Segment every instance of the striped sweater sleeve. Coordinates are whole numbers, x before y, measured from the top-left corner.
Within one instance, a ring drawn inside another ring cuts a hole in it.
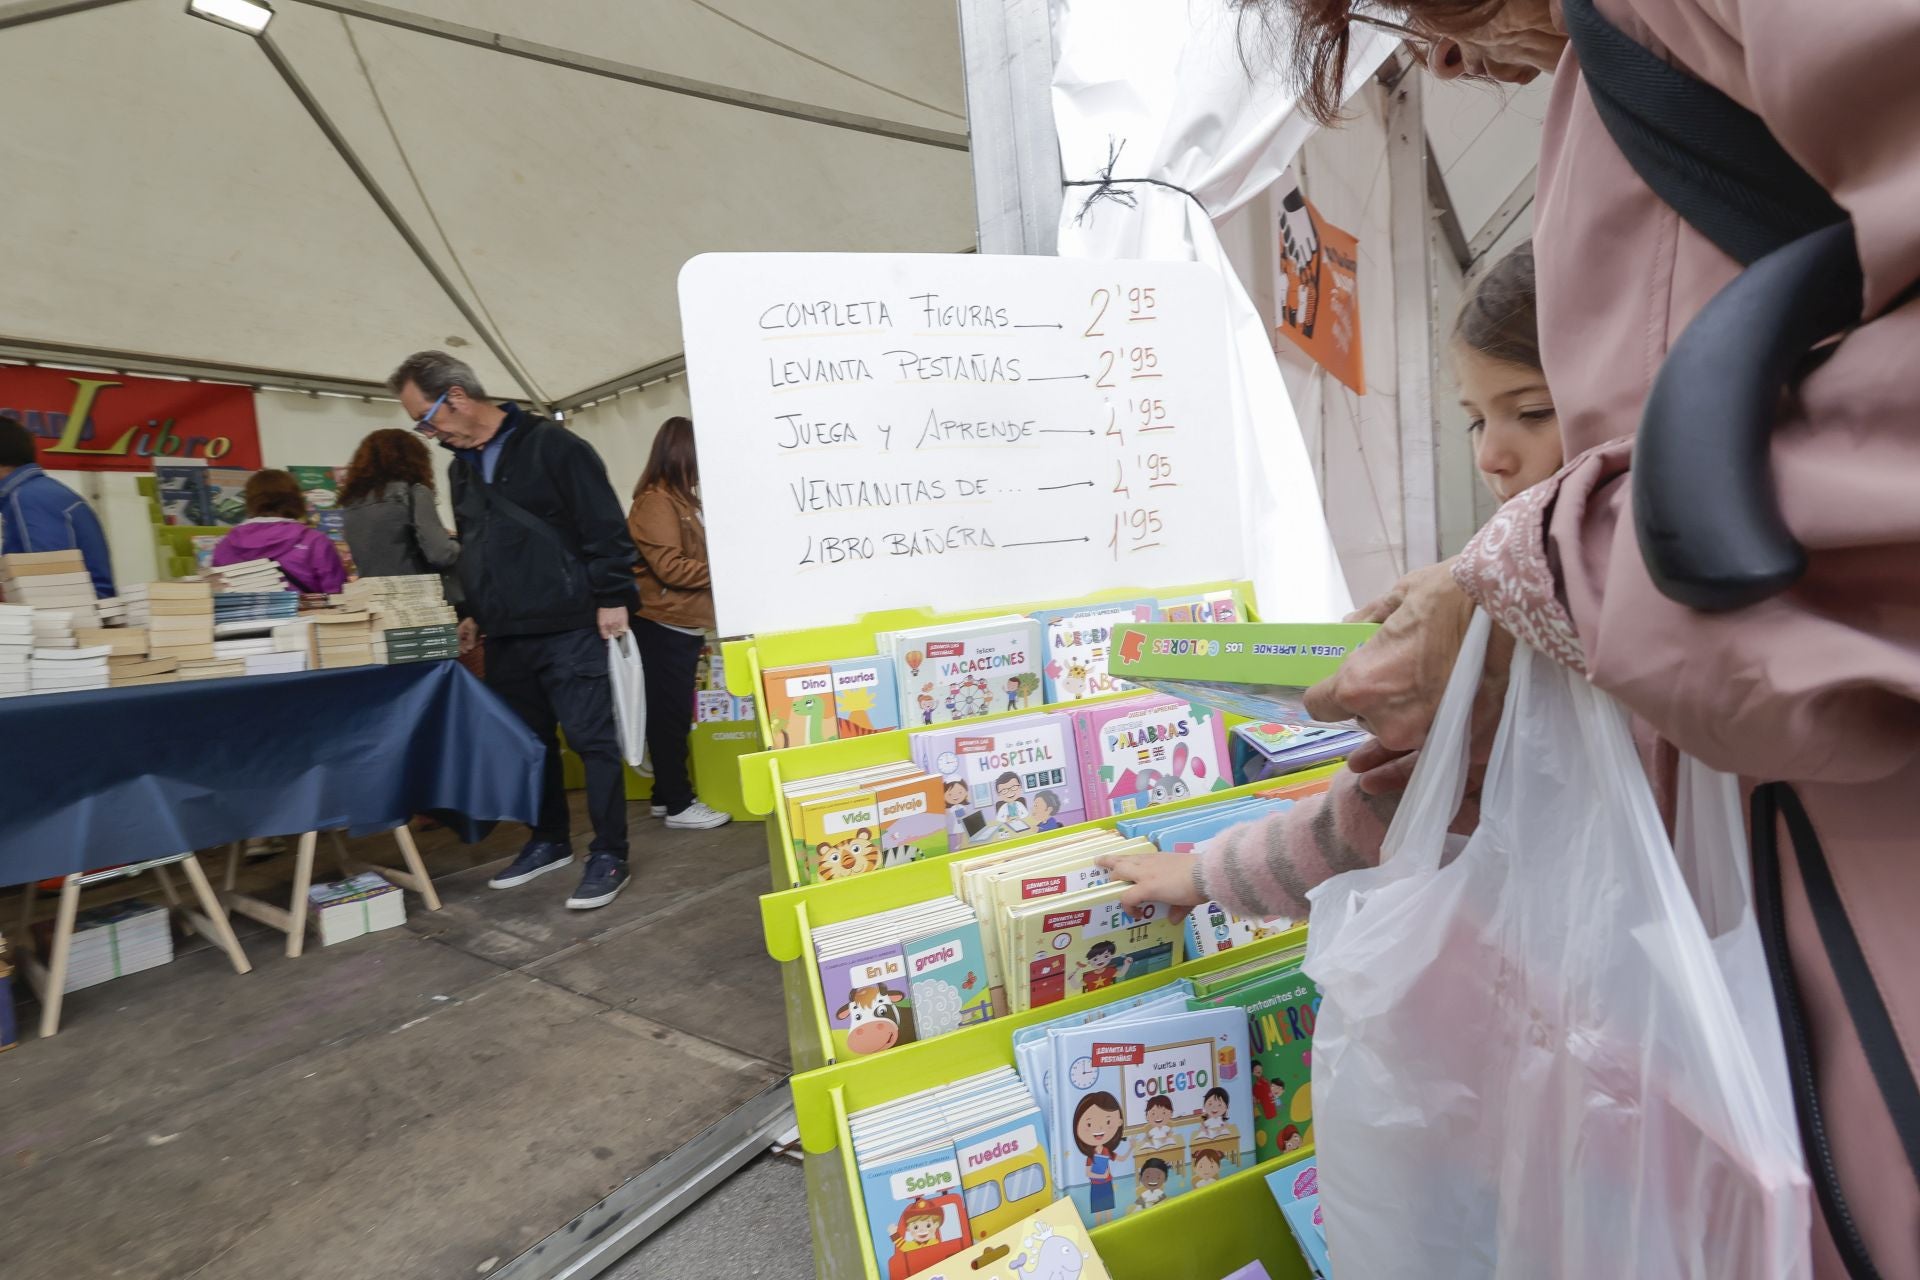
[[[1238,915],[1304,920],[1308,914],[1307,892],[1335,874],[1378,863],[1384,838],[1400,798],[1399,794],[1370,795],[1359,789],[1357,775],[1343,769],[1327,791],[1302,799],[1287,810],[1230,829],[1202,845],[1197,852],[1196,881],[1201,894]]]

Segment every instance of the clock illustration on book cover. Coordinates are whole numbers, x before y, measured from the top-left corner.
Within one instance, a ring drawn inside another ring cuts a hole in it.
[[[1073,1062],[1069,1069],[1070,1082],[1075,1089],[1086,1089],[1092,1087],[1097,1081],[1099,1074],[1090,1057],[1082,1056]]]

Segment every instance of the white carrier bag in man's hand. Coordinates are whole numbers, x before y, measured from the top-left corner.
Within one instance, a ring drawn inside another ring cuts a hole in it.
[[[1490,622],[1476,613],[1431,734],[1386,840],[1381,865],[1332,878],[1313,892],[1307,970],[1321,988],[1312,1079],[1322,1209],[1336,1274],[1370,1280],[1618,1280],[1807,1280],[1811,1199],[1744,870],[1745,847],[1733,781],[1691,764],[1683,775],[1682,876],[1620,707],[1577,675],[1518,646],[1472,838],[1447,840],[1465,782],[1472,697],[1482,671]],[[1689,890],[1689,877],[1707,904],[1713,939]]]
[[[638,768],[642,765],[646,746],[646,699],[642,661],[635,640],[630,630],[607,640],[609,669],[617,730],[623,758],[628,765]]]

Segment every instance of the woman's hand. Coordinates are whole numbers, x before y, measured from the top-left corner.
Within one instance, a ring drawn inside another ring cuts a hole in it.
[[[1188,854],[1150,853],[1146,854],[1108,855],[1096,859],[1096,864],[1111,873],[1115,879],[1130,882],[1133,886],[1122,895],[1121,905],[1130,912],[1148,902],[1161,902],[1179,908],[1190,908],[1205,900],[1197,884],[1197,858]]]
[[[1389,752],[1413,750],[1425,741],[1475,607],[1451,576],[1451,560],[1407,574],[1388,595],[1360,610],[1361,620],[1371,615],[1385,618],[1378,632],[1350,656],[1335,675],[1308,690],[1305,700],[1308,713],[1323,723],[1355,719]]]

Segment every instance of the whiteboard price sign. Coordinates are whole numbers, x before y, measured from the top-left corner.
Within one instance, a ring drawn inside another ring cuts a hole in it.
[[[718,625],[728,635],[834,625],[875,610],[921,606],[954,611],[1080,596],[1106,588],[1144,588],[1243,577],[1235,439],[1229,401],[1224,298],[1220,280],[1199,264],[970,255],[712,254],[691,259],[680,275],[679,290]]]

